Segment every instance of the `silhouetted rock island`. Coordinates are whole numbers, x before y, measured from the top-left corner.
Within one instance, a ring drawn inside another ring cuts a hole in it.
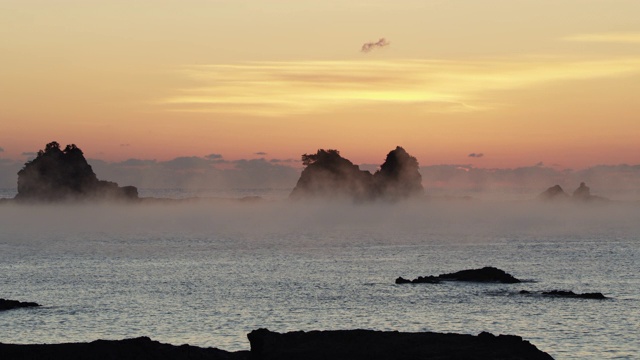
[[[442,281],[482,282],[511,283],[517,283],[521,282],[520,280],[500,269],[493,267],[485,267],[480,269],[474,269],[464,270],[453,273],[442,274],[437,276],[427,276],[421,277],[411,280],[400,277],[395,280],[395,284],[438,283]]]
[[[14,300],[9,300],[0,298],[0,311],[7,310],[18,308],[37,307],[41,306],[40,305],[34,302],[22,302]]]
[[[361,170],[350,161],[342,157],[337,150],[328,150],[320,149],[314,154],[302,154],[302,163],[306,166],[290,196],[295,199],[312,197],[321,198],[346,198],[361,201],[381,199],[393,201],[423,194],[422,178],[418,170],[419,164],[415,157],[408,154],[403,148],[398,146],[395,150],[390,151],[380,169],[373,174],[367,171]]]
[[[319,331],[279,333],[260,328],[248,334],[251,350],[245,351],[229,352],[214,348],[203,348],[187,345],[176,346],[157,342],[145,337],[121,340],[99,340],[87,343],[43,344],[32,345],[0,344],[0,352],[3,360],[28,359],[79,359],[105,360],[109,359],[130,360],[164,359],[261,360],[304,360],[327,359],[338,360],[383,359],[388,360],[403,359],[426,359],[547,360],[553,358],[519,336],[507,335],[497,336],[484,332],[476,336],[459,334],[447,334],[427,332],[419,333],[407,333],[386,331],[358,330]]]
[[[609,199],[599,196],[595,196],[590,194],[590,188],[583,182],[581,182],[578,188],[573,192],[572,197],[564,191],[560,185],[555,185],[549,188],[540,194],[539,197],[542,200],[548,201],[567,200],[571,200],[579,202],[586,202],[597,201],[602,202],[609,201]]]
[[[15,198],[18,202],[44,202],[90,200],[133,200],[138,199],[138,190],[132,186],[119,187],[117,183],[97,179],[96,175],[84,157],[83,152],[74,144],[68,145],[62,150],[57,142],[50,142],[44,149],[39,151],[35,159],[26,163],[23,169],[18,172],[18,193]]]

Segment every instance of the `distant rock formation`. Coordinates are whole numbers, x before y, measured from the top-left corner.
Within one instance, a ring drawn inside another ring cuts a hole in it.
[[[50,142],[44,149],[39,151],[35,159],[25,164],[24,168],[18,172],[18,193],[15,197],[16,201],[32,201],[39,202],[73,200],[129,200],[138,199],[138,193],[136,188],[132,186],[119,187],[117,183],[98,180],[90,165],[86,161],[81,150],[75,144],[67,145],[63,151],[57,142]]]
[[[553,186],[549,188],[545,191],[539,195],[539,198],[546,201],[566,200],[570,199],[574,201],[586,202],[589,201],[596,201],[605,202],[609,200],[609,199],[603,197],[591,195],[589,187],[583,182],[581,182],[578,188],[573,192],[572,196],[570,196],[558,185]]]
[[[40,305],[34,302],[22,302],[14,300],[9,300],[0,298],[0,311],[9,310],[17,308],[35,307],[39,307]]]
[[[279,333],[260,328],[248,334],[251,347],[251,359],[262,360],[300,359],[311,360],[329,359],[336,360],[356,360],[383,359],[387,360],[404,359],[449,359],[522,360],[553,359],[550,355],[538,349],[532,344],[518,336],[508,335],[495,336],[484,331],[477,336],[451,333],[447,334],[427,332],[419,333],[405,333],[394,331],[352,330],[319,331]]]
[[[437,276],[430,276],[420,277],[410,280],[400,277],[395,280],[395,284],[438,283],[442,281],[482,282],[509,283],[517,283],[521,282],[520,280],[500,269],[493,267],[485,267],[480,269],[474,269],[464,270],[453,273],[442,274]]]
[[[560,185],[556,185],[551,187],[550,187],[542,193],[539,196],[540,199],[545,200],[557,200],[568,199],[569,195],[564,191]]]
[[[391,201],[406,198],[423,193],[422,178],[418,170],[419,166],[416,158],[409,155],[403,148],[398,146],[388,154],[380,169],[374,174],[360,169],[350,161],[342,157],[337,150],[328,150],[320,149],[314,154],[302,154],[302,163],[306,166],[290,196],[295,199],[311,197],[326,198],[347,198],[359,201],[382,199]]]
[[[559,290],[553,290],[549,291],[544,291],[539,293],[546,296],[563,297],[571,298],[594,299],[608,299],[603,294],[598,292],[592,293],[574,293],[573,291]],[[526,290],[522,290],[518,293],[526,295],[535,294],[531,292]]]

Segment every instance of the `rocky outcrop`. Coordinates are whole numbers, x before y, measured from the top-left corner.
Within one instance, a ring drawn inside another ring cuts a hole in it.
[[[316,198],[344,198],[359,201],[382,199],[394,201],[423,193],[422,178],[418,170],[419,166],[416,158],[411,156],[400,146],[388,153],[388,154],[380,169],[374,174],[360,169],[350,161],[342,157],[337,150],[328,150],[320,149],[314,154],[303,154],[302,161],[306,167],[289,197],[295,199],[315,197]]]
[[[36,158],[25,165],[18,173],[18,193],[15,197],[16,201],[27,202],[45,202],[91,200],[133,200],[138,199],[138,193],[136,188],[132,186],[119,187],[117,183],[106,181],[98,180],[90,165],[86,161],[81,150],[73,144],[67,145],[63,151],[57,142],[48,143],[44,150],[40,150]]]
[[[327,359],[337,360],[382,359],[388,360],[401,359],[424,359],[547,360],[553,358],[520,337],[511,335],[501,335],[497,336],[484,332],[476,336],[471,335],[434,333],[430,332],[416,333],[388,332],[367,330],[349,330],[276,333],[263,328],[252,332],[247,335],[251,345],[251,351],[229,352],[215,348],[203,348],[187,345],[176,346],[157,342],[145,337],[121,340],[99,340],[87,343],[43,344],[32,345],[0,344],[0,352],[3,360],[32,359],[89,359],[102,360],[112,359],[127,360],[167,359],[255,360],[304,360]]]
[[[608,299],[603,294],[598,292],[592,293],[574,293],[573,291],[559,290],[553,290],[549,291],[545,291],[538,293],[545,296],[560,297],[572,298],[591,299]],[[518,293],[527,295],[532,294],[536,294],[526,290],[522,290]]]
[[[549,188],[539,195],[539,199],[547,201],[568,200],[579,202],[590,202],[594,201],[603,202],[609,201],[609,199],[603,197],[591,195],[589,187],[583,182],[581,182],[578,188],[570,196],[564,191],[560,185],[556,185]]]
[[[203,348],[187,345],[176,346],[157,342],[145,337],[121,340],[98,340],[87,343],[41,344],[33,345],[0,344],[0,352],[3,360],[34,359],[41,359],[110,360],[114,359],[125,360],[167,360],[171,359],[216,360],[242,360],[249,359],[249,351],[229,352],[214,348]]]
[[[14,300],[9,300],[0,298],[0,311],[9,310],[17,308],[37,307],[41,306],[40,305],[34,302],[22,302]]]
[[[464,270],[453,273],[442,274],[437,276],[429,276],[421,277],[411,280],[405,279],[401,277],[397,278],[395,282],[397,284],[420,283],[438,283],[444,281],[482,282],[505,283],[517,283],[521,282],[520,280],[500,269],[493,267],[486,267],[479,269],[474,269]]]
[[[552,359],[552,357],[518,336],[506,335],[497,336],[484,332],[477,336],[458,334],[446,334],[426,332],[418,333],[389,332],[366,330],[351,330],[296,332],[282,333],[272,332],[266,329],[260,329],[251,332],[248,336],[251,346],[251,358],[258,360],[273,360],[300,359],[311,360],[330,359],[334,360],[405,359],[482,359],[487,360],[532,359]]]
[[[551,187],[550,187],[542,193],[539,196],[540,199],[548,201],[551,200],[564,200],[569,199],[569,195],[564,191],[560,185],[555,185]]]

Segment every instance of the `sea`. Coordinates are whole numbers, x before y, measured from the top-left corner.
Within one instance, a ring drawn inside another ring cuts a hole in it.
[[[280,332],[303,330],[360,329],[412,332],[435,332],[512,334],[520,336],[557,359],[640,359],[640,203],[636,201],[614,201],[606,203],[544,203],[534,200],[500,200],[457,198],[417,200],[393,203],[352,203],[345,201],[288,201],[285,191],[259,190],[203,194],[170,189],[141,192],[143,196],[183,198],[199,197],[201,201],[155,202],[140,204],[18,205],[0,201],[0,298],[37,302],[43,306],[0,312],[0,342],[29,344],[74,342],[147,336],[164,343],[214,347],[231,351],[250,349],[246,334],[261,327]],[[395,285],[395,279],[447,273],[486,266],[495,266],[524,281],[516,284],[441,283]],[[551,290],[604,293],[606,300],[548,297],[538,293]],[[236,201],[248,196],[252,201]]]

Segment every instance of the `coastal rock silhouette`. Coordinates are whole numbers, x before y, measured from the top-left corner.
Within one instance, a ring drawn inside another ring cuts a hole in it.
[[[23,168],[18,173],[18,193],[15,197],[16,201],[29,202],[43,202],[89,200],[131,200],[138,199],[138,193],[136,188],[132,186],[119,187],[117,183],[108,181],[98,180],[96,175],[84,157],[83,152],[74,144],[68,145],[62,150],[57,142],[51,142],[45,146],[45,150],[40,150],[34,160],[27,162]]]
[[[451,333],[447,334],[426,332],[418,333],[407,333],[392,331],[352,330],[319,331],[278,333],[263,329],[257,329],[247,335],[251,344],[251,359],[271,360],[282,359],[300,359],[311,360],[330,359],[334,360],[385,359],[389,360],[400,359],[483,359],[487,360],[530,359],[552,359],[552,357],[518,336],[508,335],[494,335],[483,331],[478,336]]]
[[[551,187],[550,187],[542,193],[539,196],[540,199],[549,201],[550,200],[564,200],[569,199],[569,195],[564,191],[560,185],[555,185]]]
[[[562,290],[553,290],[549,291],[544,291],[539,294],[546,296],[559,297],[572,298],[593,299],[597,299],[601,300],[603,299],[607,299],[607,297],[601,293],[597,292],[591,293],[576,293],[572,291]],[[528,295],[535,294],[530,291],[526,290],[521,290],[519,294]]]
[[[320,198],[347,198],[359,201],[382,199],[394,201],[423,193],[422,178],[418,170],[419,164],[415,157],[408,154],[403,148],[398,146],[395,150],[390,151],[380,169],[374,174],[359,168],[350,161],[340,155],[339,151],[319,149],[315,154],[302,154],[302,163],[306,166],[290,196],[295,199],[315,197]]]
[[[146,337],[118,340],[99,340],[81,343],[45,344],[0,344],[0,352],[3,360],[26,359],[85,359],[98,360],[117,359],[124,360],[179,359],[260,360],[269,360],[302,359],[306,360],[325,359],[339,360],[382,359],[388,360],[403,359],[467,359],[506,360],[548,360],[552,357],[521,337],[512,335],[497,335],[483,332],[476,336],[462,334],[425,332],[413,333],[390,331],[355,330],[319,331],[278,333],[263,329],[253,331],[247,335],[251,346],[250,352],[246,350],[231,352],[214,348],[202,348],[185,344],[178,346],[158,342]]]
[[[484,267],[480,269],[473,269],[463,270],[453,273],[441,274],[437,276],[430,276],[420,277],[410,280],[400,277],[395,280],[395,284],[424,283],[438,283],[442,281],[482,282],[509,283],[517,283],[521,282],[520,280],[500,269],[493,267]]]
[[[0,311],[9,310],[17,308],[37,307],[41,306],[40,305],[34,302],[23,302],[15,300],[11,300],[0,298]]]

